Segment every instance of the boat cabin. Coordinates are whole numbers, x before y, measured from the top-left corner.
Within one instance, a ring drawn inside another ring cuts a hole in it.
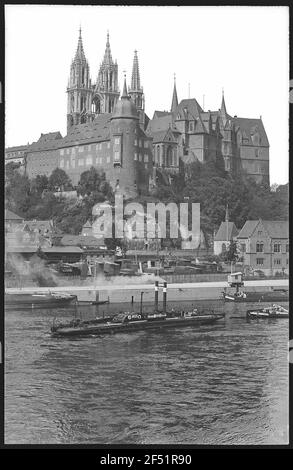
[[[243,278],[243,273],[241,272],[235,272],[237,273],[232,273],[228,275],[228,283],[230,286],[231,287],[239,287],[244,285]]]

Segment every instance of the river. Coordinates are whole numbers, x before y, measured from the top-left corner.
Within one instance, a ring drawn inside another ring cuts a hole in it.
[[[214,325],[157,332],[150,331],[77,339],[54,338],[50,336],[50,327],[55,316],[69,319],[73,314],[72,309],[52,310],[7,311],[5,317],[5,444],[224,444],[288,444],[288,320],[246,320],[245,313],[251,304],[225,304],[221,301],[197,303],[226,313],[226,318]],[[99,313],[120,309],[121,305],[86,308],[89,317]]]

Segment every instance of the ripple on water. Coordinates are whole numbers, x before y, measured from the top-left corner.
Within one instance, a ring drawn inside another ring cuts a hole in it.
[[[245,318],[246,304],[229,307],[229,314],[223,323],[196,329],[189,328],[157,332],[146,332],[69,340],[57,340],[48,335],[50,324],[55,314],[42,311],[24,312],[10,312],[6,316],[5,438],[6,443],[52,443],[219,444],[263,444],[288,443],[288,373],[287,358],[288,322],[247,322]],[[243,318],[232,319],[233,308]],[[221,310],[223,304],[214,302],[211,307]],[[73,313],[62,310],[61,314],[67,319]]]

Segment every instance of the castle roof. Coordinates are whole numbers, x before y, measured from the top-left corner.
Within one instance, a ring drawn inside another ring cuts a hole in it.
[[[169,113],[165,115],[164,116],[153,119],[149,121],[147,129],[147,133],[153,135],[158,132],[161,131],[166,131],[170,126],[173,132],[179,132],[176,126],[173,122],[172,115],[173,114]]]
[[[172,115],[172,113],[167,111],[161,111],[155,110],[154,112],[153,119],[158,118],[160,118],[168,115]]]
[[[242,142],[242,145],[255,145],[252,140],[252,136],[258,131],[260,138],[260,146],[269,146],[269,142],[264,127],[263,123],[261,119],[243,118],[234,117],[233,120],[235,126],[247,140]]]
[[[57,131],[56,132],[52,132],[44,134],[42,134],[37,142],[33,142],[28,148],[28,151],[34,151],[47,150],[59,148],[62,137],[61,132]]]
[[[203,114],[203,110],[195,98],[191,98],[193,99],[183,99],[179,104],[175,112],[176,116],[176,120],[178,115],[184,119],[186,118],[186,116],[185,109],[186,109],[191,118],[197,118],[201,112]]]
[[[105,141],[110,139],[110,120],[112,115],[109,113],[105,113],[97,116],[94,121],[87,123],[74,125],[69,129],[68,133],[62,140],[59,144],[60,148],[69,146],[82,144],[94,142]]]
[[[289,225],[288,221],[267,221],[261,219],[257,220],[250,220],[246,221],[244,225],[238,234],[238,238],[248,238],[252,236],[257,226],[261,224],[271,239],[272,238],[276,238],[284,239],[289,237]]]
[[[168,128],[168,129],[160,131],[153,133],[153,143],[166,142],[177,142],[177,141],[173,133],[171,128]]]

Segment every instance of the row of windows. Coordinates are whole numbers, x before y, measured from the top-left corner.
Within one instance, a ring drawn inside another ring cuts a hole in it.
[[[259,266],[263,266],[264,264],[264,258],[256,258],[256,264]],[[277,258],[275,259],[274,260],[274,265],[280,266],[281,264],[281,259]],[[288,257],[286,260],[286,265],[290,264],[289,263]]]
[[[86,165],[87,166],[92,165],[95,163],[97,165],[102,165],[103,163],[103,158],[99,157],[98,156],[95,160],[91,157],[86,157],[88,158],[77,160],[77,166],[82,166]],[[76,167],[76,161],[74,160],[68,160],[64,161],[64,159],[60,159],[60,168],[65,168],[69,169],[71,165],[71,169]],[[110,163],[110,156],[106,157],[106,163]]]
[[[78,152],[79,153],[81,153],[85,151],[90,151],[95,148],[97,150],[102,150],[102,148],[103,144],[105,148],[110,148],[110,142],[103,142],[105,143],[100,143],[95,145],[93,144],[82,146],[73,147],[65,149],[60,149],[60,156],[69,155],[70,153],[73,155],[74,155]],[[115,138],[115,142],[116,144],[116,140]]]
[[[148,142],[147,140],[135,139],[134,144],[135,145],[141,147],[148,148]]]
[[[264,244],[263,242],[260,242],[256,243],[256,252],[264,252]],[[281,251],[281,243],[274,243],[273,246],[273,252],[276,253],[280,253]],[[289,244],[286,244],[286,251],[288,254],[289,250]]]
[[[147,163],[149,162],[149,158],[148,154],[144,154],[144,155],[136,153],[134,155],[134,160],[137,161],[141,161],[139,162],[145,161],[143,162]]]

